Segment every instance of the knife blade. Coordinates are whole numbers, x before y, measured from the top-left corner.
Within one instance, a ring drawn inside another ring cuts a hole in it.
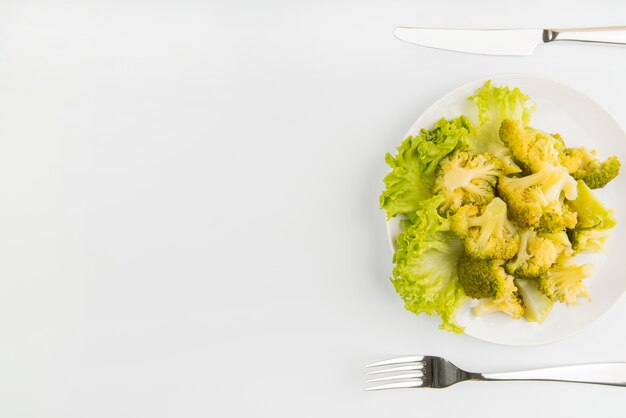
[[[423,46],[453,51],[489,55],[530,55],[538,45],[558,41],[572,41],[619,44],[626,44],[626,25],[617,27],[584,28],[576,29],[447,29],[404,27],[397,27],[394,32],[395,36],[404,41]]]

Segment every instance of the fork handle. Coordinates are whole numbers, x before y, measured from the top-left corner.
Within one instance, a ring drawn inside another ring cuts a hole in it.
[[[626,363],[600,363],[596,364],[589,364],[555,367],[531,370],[510,372],[486,373],[475,374],[473,377],[477,380],[494,381],[517,381],[521,380],[540,381],[556,381],[598,384],[616,386],[626,386]]]
[[[543,38],[544,42],[563,41],[593,42],[598,43],[626,44],[626,26],[616,26],[612,27],[581,28],[575,29],[547,29],[543,31]]]

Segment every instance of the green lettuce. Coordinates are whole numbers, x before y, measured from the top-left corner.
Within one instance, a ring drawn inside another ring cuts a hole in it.
[[[528,126],[536,106],[527,104],[530,98],[518,88],[498,87],[493,86],[489,80],[477,90],[474,96],[469,97],[476,105],[478,109],[478,128],[475,135],[468,137],[466,142],[470,149],[477,153],[487,152],[503,161],[505,174],[518,173],[522,171],[514,162],[509,148],[500,140],[499,129],[504,119],[522,120],[523,126]]]
[[[402,232],[397,239],[392,282],[398,294],[404,301],[406,309],[417,314],[438,315],[442,321],[440,329],[461,333],[464,329],[457,323],[456,313],[469,299],[464,292],[457,277],[457,263],[464,250],[463,243],[450,229],[450,221],[439,214],[445,199],[442,195],[433,195],[432,190],[440,161],[454,151],[460,149],[481,153],[488,152],[503,161],[506,174],[521,172],[520,168],[514,163],[509,148],[499,139],[499,130],[502,120],[508,118],[523,121],[524,126],[528,126],[534,107],[528,105],[529,98],[519,90],[506,87],[494,87],[488,81],[470,98],[478,107],[478,127],[474,126],[464,115],[450,120],[440,119],[431,130],[422,129],[419,135],[407,137],[397,149],[397,155],[386,154],[386,161],[392,169],[384,180],[386,188],[380,197],[380,203],[389,219],[398,215],[403,215]]]
[[[478,109],[478,118],[479,126],[481,127],[488,123],[494,123],[499,127],[501,123],[504,119],[508,119],[521,120],[524,126],[528,126],[536,106],[534,105],[530,106],[526,103],[530,100],[530,96],[526,95],[518,88],[510,88],[506,86],[500,87],[493,86],[489,80],[484,85],[477,90],[475,95],[468,98],[474,102]]]
[[[440,160],[452,152],[463,139],[473,132],[472,124],[466,117],[463,116],[450,120],[443,118],[437,122],[432,130],[422,129],[418,136],[408,136],[397,149],[397,153],[394,157],[389,152],[386,156],[386,162],[391,168],[391,172],[385,177],[384,181],[386,188],[380,197],[380,205],[386,212],[388,219],[400,214],[410,215],[416,211],[420,202],[432,196],[431,188],[435,180],[435,173]]]
[[[457,276],[457,262],[463,251],[463,245],[460,239],[450,231],[450,222],[439,215],[438,209],[445,200],[441,195],[419,202],[413,222],[404,221],[404,230],[397,239],[397,249],[394,255],[394,268],[392,281],[397,293],[404,299],[406,309],[417,314],[425,313],[431,316],[436,312],[442,321],[441,329],[458,333],[463,332],[463,328],[456,323],[455,314],[468,299],[463,292]]]

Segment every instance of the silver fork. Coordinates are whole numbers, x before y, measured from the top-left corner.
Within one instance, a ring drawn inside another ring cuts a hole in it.
[[[366,388],[367,391],[403,388],[445,388],[460,382],[469,380],[480,381],[553,381],[597,384],[615,386],[626,386],[626,363],[600,363],[564,366],[512,372],[482,373],[469,372],[459,368],[444,358],[424,355],[403,357],[383,361],[367,365],[366,368],[373,368],[366,375],[372,375],[383,374],[383,377],[374,378],[366,381],[366,383],[383,382],[391,382]],[[380,368],[383,366],[394,366],[389,368]]]

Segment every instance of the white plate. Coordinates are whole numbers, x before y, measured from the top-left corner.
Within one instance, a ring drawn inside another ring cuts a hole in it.
[[[626,203],[623,195],[617,192],[626,189],[626,175],[622,174],[604,189],[595,191],[597,196],[609,207],[614,208],[618,222],[608,242],[604,253],[581,257],[578,261],[592,263],[595,267],[595,274],[585,281],[591,293],[592,303],[582,299],[577,305],[569,307],[562,304],[556,304],[546,321],[541,325],[523,320],[513,321],[500,312],[479,317],[470,314],[468,303],[458,314],[458,322],[465,327],[465,333],[479,339],[498,344],[522,346],[545,344],[568,337],[596,320],[615,303],[626,289],[626,281],[623,277],[623,256],[619,250],[626,247]],[[536,102],[537,109],[533,116],[532,125],[545,131],[561,133],[568,146],[584,145],[591,149],[596,148],[602,158],[616,154],[621,162],[626,162],[626,139],[624,131],[605,109],[583,94],[567,86],[541,77],[522,75],[501,75],[489,78],[493,84],[518,87]],[[442,117],[451,118],[464,114],[475,118],[476,112],[474,104],[466,99],[489,79],[482,79],[464,85],[447,94],[427,109],[417,120],[405,136],[417,135],[422,128],[430,129],[435,122]],[[400,230],[398,219],[392,219],[388,224],[389,237],[392,245]]]

